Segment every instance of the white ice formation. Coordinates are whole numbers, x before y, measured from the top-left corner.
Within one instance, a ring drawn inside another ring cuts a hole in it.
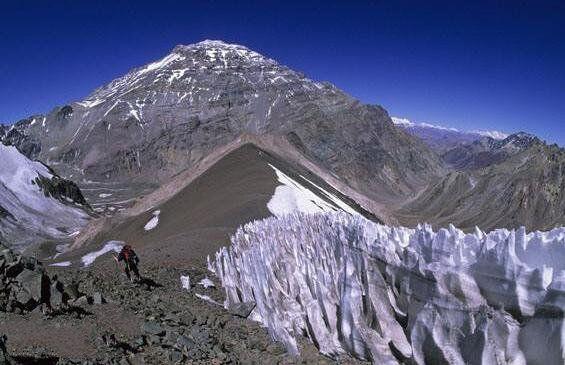
[[[206,277],[197,283],[206,289],[210,288],[214,288],[215,286],[215,284],[207,277]]]
[[[380,225],[358,216],[343,213],[295,214],[253,222],[239,228],[231,240],[232,245],[219,251],[211,265],[226,291],[226,307],[235,303],[255,301],[257,305],[250,317],[266,326],[273,337],[283,342],[291,353],[298,353],[296,336],[306,334],[322,353],[335,357],[345,353],[380,364],[563,364],[565,357],[565,325],[563,319],[565,304],[565,228],[527,234],[524,229],[512,230],[499,229],[487,234],[477,229],[474,233],[465,233],[453,227],[435,232],[426,224],[413,229]]]
[[[191,289],[191,282],[189,274],[184,276],[180,276],[181,286],[182,288],[187,290],[190,291]]]

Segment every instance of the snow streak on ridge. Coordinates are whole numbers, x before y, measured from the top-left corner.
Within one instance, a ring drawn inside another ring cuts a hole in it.
[[[492,130],[482,130],[462,131],[456,128],[442,126],[437,124],[433,124],[424,122],[417,123],[404,118],[395,117],[391,117],[391,119],[395,125],[400,126],[404,128],[413,128],[415,127],[428,128],[451,132],[460,133],[473,134],[485,137],[489,137],[498,140],[503,140],[509,136],[509,134],[500,131]]]

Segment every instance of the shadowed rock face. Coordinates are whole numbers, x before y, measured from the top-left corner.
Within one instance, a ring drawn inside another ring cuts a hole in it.
[[[81,205],[88,209],[88,204],[77,185],[73,182],[54,175],[50,179],[40,175],[35,181],[35,185],[36,183],[44,193],[46,197],[52,197],[64,203],[73,203]]]
[[[83,101],[55,109],[45,116],[35,116],[16,124],[12,136],[4,138],[4,142],[15,145],[28,156],[37,157],[55,168],[61,175],[74,180],[83,188],[89,181],[104,182],[129,181],[133,196],[140,193],[133,185],[159,184],[180,171],[190,167],[217,148],[245,134],[260,136],[268,135],[288,139],[309,159],[338,175],[353,187],[373,197],[388,201],[411,195],[442,171],[438,157],[417,140],[393,126],[385,110],[377,106],[363,105],[330,84],[314,82],[303,75],[242,46],[215,41],[206,41],[189,46],[178,46],[163,59],[132,71],[95,91]]]
[[[39,141],[33,137],[20,130],[16,128],[9,129],[5,128],[3,135],[0,130],[0,136],[4,145],[11,146],[16,146],[19,151],[31,159],[36,159],[41,151],[41,146]],[[25,122],[20,125],[24,126]]]

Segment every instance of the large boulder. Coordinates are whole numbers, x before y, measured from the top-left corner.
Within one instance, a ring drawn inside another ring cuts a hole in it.
[[[239,317],[246,318],[250,315],[254,308],[255,308],[256,304],[254,301],[247,301],[249,302],[236,303],[232,303],[228,308],[229,313],[231,313],[231,314]]]
[[[72,297],[73,287],[69,288],[70,294],[67,291],[62,282],[58,281],[56,276],[50,278],[45,272],[41,263],[36,258],[26,256],[16,253],[0,243],[0,311],[16,311],[19,313],[33,310],[42,304],[45,304],[53,309],[57,309],[66,303],[68,298]]]
[[[42,294],[44,286],[46,282],[45,276],[42,272],[34,271],[28,269],[24,269],[16,278],[16,282],[20,285],[21,289],[28,293],[31,298],[38,302],[40,302],[42,298]]]

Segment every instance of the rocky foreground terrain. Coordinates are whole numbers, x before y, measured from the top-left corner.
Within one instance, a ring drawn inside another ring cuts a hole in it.
[[[0,342],[0,363],[11,364],[139,364],[182,363],[205,364],[267,363],[280,364],[312,363],[325,364],[330,360],[320,355],[313,345],[303,340],[301,344],[302,354],[299,358],[288,355],[283,345],[272,341],[268,333],[256,323],[246,320],[250,310],[243,307],[234,307],[229,311],[210,301],[223,302],[223,292],[218,288],[199,285],[200,280],[208,278],[209,273],[201,268],[179,270],[144,266],[142,272],[144,279],[140,283],[132,284],[114,268],[109,270],[81,270],[46,268],[34,259],[16,254],[4,246],[0,246],[0,301],[0,332],[9,335]],[[189,291],[182,287],[180,279],[182,275],[191,277],[192,286]],[[345,357],[342,363],[355,362]],[[202,299],[200,295],[211,299]]]

